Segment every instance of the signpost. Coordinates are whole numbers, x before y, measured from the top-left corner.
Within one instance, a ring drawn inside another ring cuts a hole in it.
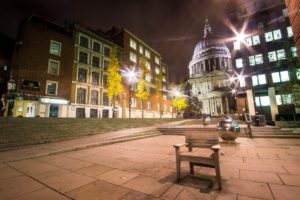
[[[249,113],[245,113],[244,115],[246,124],[247,124],[249,137],[252,138],[252,134],[251,125],[252,121],[251,117]]]

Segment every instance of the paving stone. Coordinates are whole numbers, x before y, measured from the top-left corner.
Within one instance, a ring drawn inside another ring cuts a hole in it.
[[[103,181],[98,180],[98,181],[93,182],[71,191],[66,194],[68,196],[74,199],[79,200],[118,200],[120,199],[127,194],[130,190],[123,187],[117,186],[113,184],[107,183]]]
[[[268,183],[282,184],[282,182],[278,176],[274,173],[269,173],[253,171],[245,170],[240,170],[240,179],[254,181]]]
[[[44,188],[44,189],[37,190],[26,194],[13,199],[14,200],[39,200],[43,199],[52,200],[67,200],[71,199],[67,197],[48,188]]]
[[[21,173],[14,169],[10,167],[4,166],[6,167],[0,168],[0,180],[3,179],[14,177],[22,175]]]
[[[39,158],[36,159],[47,163],[61,168],[70,169],[76,169],[91,165],[91,163],[71,158],[66,157],[61,155],[54,155],[50,156],[47,156]]]
[[[217,194],[215,193],[201,193],[199,190],[199,189],[187,187],[185,187],[181,193],[176,197],[176,200],[208,200],[215,199]]]
[[[294,200],[299,199],[300,195],[300,187],[293,186],[279,185],[274,184],[270,184],[270,187],[274,196],[276,200]]]
[[[300,186],[300,176],[296,175],[289,175],[279,174],[279,175],[283,181],[285,185],[286,184],[287,185]]]
[[[238,196],[237,200],[263,200],[265,199],[261,199],[250,197],[238,195]]]
[[[74,170],[74,172],[87,176],[92,177],[94,177],[98,175],[109,171],[113,169],[113,168],[101,165],[94,164],[92,165],[91,165],[84,167]]]
[[[35,191],[40,189],[45,188],[45,186],[37,182],[32,179],[25,176],[19,176],[17,177],[0,180],[0,192],[1,198],[2,200],[11,199],[15,197],[17,197],[21,195]]]
[[[287,171],[289,174],[296,175],[300,175],[300,167],[292,166],[284,166],[284,167]]]
[[[105,173],[101,174],[97,176],[94,177],[96,178],[113,184],[120,185],[124,183],[129,181],[135,177],[139,175],[139,174],[129,172],[116,169],[109,171]]]
[[[123,184],[121,185],[127,188],[142,192],[148,194],[154,195],[154,196],[158,197],[163,194],[166,190],[168,190],[171,185],[171,183],[161,183],[158,179],[142,175],[140,175]]]
[[[176,184],[172,184],[172,186],[164,193],[163,194],[162,196],[161,194],[161,198],[171,200],[175,199],[180,193],[182,190],[183,192],[184,187],[180,185]]]
[[[237,195],[235,194],[223,192],[219,192],[221,193],[218,193],[218,195],[216,199],[217,200],[237,200]]]
[[[258,198],[273,200],[273,197],[270,190],[269,189],[268,185],[264,183],[260,183],[251,181],[240,180],[232,179],[230,180],[221,182],[223,183],[223,191],[225,192],[243,195],[246,196]]]
[[[160,198],[157,198],[153,196],[149,195],[139,192],[131,190],[131,191],[126,194],[125,193],[125,197],[124,195],[120,200],[160,200]]]
[[[50,173],[45,174],[38,177],[39,180],[44,183],[55,189],[64,193],[89,183],[95,181],[95,179],[85,176],[69,171],[65,170],[59,170],[61,171],[57,171]]]

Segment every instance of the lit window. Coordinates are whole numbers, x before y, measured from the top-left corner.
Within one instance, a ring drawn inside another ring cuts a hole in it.
[[[258,75],[252,76],[252,82],[253,86],[266,84],[266,78],[265,74],[260,74],[262,75]]]
[[[58,83],[53,81],[47,81],[46,86],[46,94],[51,95],[56,95],[57,93],[57,87]]]
[[[166,68],[164,67],[162,67],[162,72],[165,73],[166,73]]]
[[[260,40],[259,35],[256,35],[252,37],[253,45],[255,45],[260,44]]]
[[[60,56],[61,52],[61,43],[56,41],[51,40],[50,45],[50,49],[49,53],[53,55]]]
[[[284,82],[289,81],[290,80],[288,71],[281,71],[280,73],[281,81]]]
[[[146,49],[145,50],[145,56],[150,59],[150,51]]]
[[[280,49],[282,50],[277,50],[277,56],[278,60],[284,60],[286,57],[284,49]]]
[[[159,67],[155,67],[155,74],[160,74],[160,70]]]
[[[287,33],[288,37],[292,37],[293,35],[292,27],[290,26],[288,27],[287,28]]]
[[[275,96],[276,100],[276,104],[278,105],[282,105],[282,102],[281,95],[277,95]]]
[[[173,109],[170,105],[170,111],[172,114],[173,110]]]
[[[276,40],[283,38],[282,37],[280,29],[273,31],[273,36],[275,41]]]
[[[260,98],[260,102],[261,106],[269,106],[270,105],[270,101],[269,96],[261,96]]]
[[[54,75],[58,75],[59,73],[60,62],[55,60],[49,59],[48,66],[48,73]]]
[[[291,104],[292,102],[292,95],[290,94],[284,94],[286,95],[282,95],[282,103],[285,104]]]
[[[262,54],[259,54],[255,55],[255,63],[258,64],[262,64],[263,63],[263,59]]]
[[[136,108],[137,106],[137,102],[135,98],[131,98],[131,107]]]
[[[243,66],[243,61],[240,57],[239,59],[236,59],[236,68],[242,68]]]
[[[145,79],[147,82],[151,82],[151,75],[150,74],[146,74]]]
[[[135,40],[131,39],[130,40],[130,47],[136,50],[137,48],[137,44]]]
[[[166,82],[166,77],[164,75],[162,78],[163,83],[164,82]]]
[[[235,41],[234,44],[234,48],[235,50],[239,50],[240,48],[240,42],[239,41]]]
[[[151,66],[149,61],[145,61],[145,65],[147,70],[150,71],[151,70]]]
[[[276,83],[281,82],[280,79],[280,77],[279,72],[274,72],[273,74],[272,72],[272,77],[273,83]]]
[[[139,48],[139,53],[142,54],[143,54],[144,50],[143,51],[143,46],[140,45]]]
[[[155,63],[159,65],[160,64],[160,60],[159,57],[155,56]]]
[[[246,86],[245,79],[246,78],[243,77],[239,78],[239,81],[240,87],[245,87]]]
[[[135,62],[133,63],[137,63],[137,58],[136,54],[135,54],[132,52],[130,52],[130,61]]]
[[[268,57],[270,62],[277,61],[277,59],[276,52],[274,51],[270,52],[268,52]]]
[[[257,76],[252,76],[252,82],[253,86],[259,85],[258,84]]]
[[[249,56],[249,62],[250,66],[254,66],[255,65],[255,61],[254,56]]]
[[[246,42],[247,46],[252,46],[252,38],[250,37],[248,38],[246,38]]]
[[[166,100],[167,100],[167,95],[163,95],[163,99]]]
[[[256,106],[260,106],[260,101],[259,97],[255,97],[255,102]]]
[[[299,81],[300,79],[300,69],[297,69],[296,72],[296,76]]]
[[[297,48],[295,47],[291,47],[292,55],[294,57],[298,57],[297,50]]]
[[[265,32],[265,36],[266,42],[274,41],[273,40],[273,33],[271,32],[267,32],[266,34]]]

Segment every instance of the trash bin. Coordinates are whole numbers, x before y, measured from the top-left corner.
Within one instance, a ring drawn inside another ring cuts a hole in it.
[[[265,115],[255,115],[254,118],[254,125],[257,126],[265,126],[266,124],[266,119]]]

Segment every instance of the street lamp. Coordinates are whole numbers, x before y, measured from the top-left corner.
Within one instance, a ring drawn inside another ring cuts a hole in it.
[[[131,106],[132,102],[131,104],[132,92],[132,87],[137,81],[138,73],[135,69],[135,67],[130,68],[132,69],[126,68],[126,70],[122,71],[123,77],[124,75],[127,79],[129,84],[129,118],[131,118]]]

